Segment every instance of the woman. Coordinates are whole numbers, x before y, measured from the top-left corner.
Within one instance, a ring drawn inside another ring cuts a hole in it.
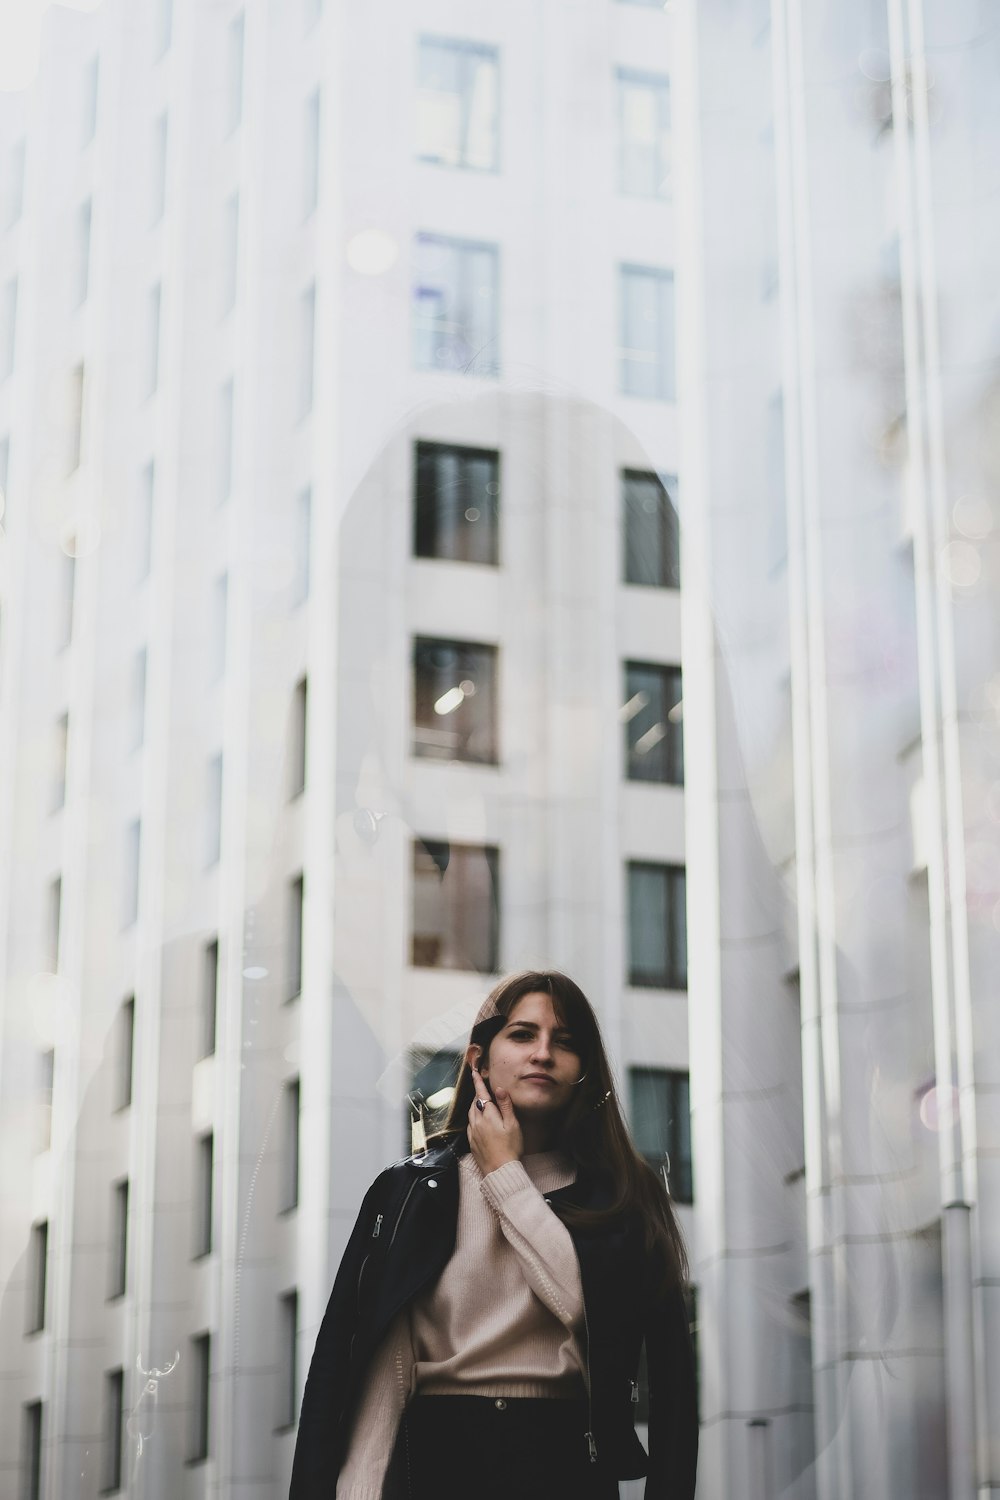
[[[596,1016],[579,987],[563,974],[546,970],[507,977],[490,993],[472,1030],[448,1119],[425,1152],[385,1170],[369,1190],[342,1261],[316,1346],[303,1400],[289,1500],[493,1500],[603,1500],[619,1494],[618,1480],[646,1475],[645,1500],[689,1500],[694,1492],[698,1436],[693,1359],[682,1294],[687,1262],[665,1186],[636,1152],[622,1118]],[[650,1389],[649,1457],[633,1431],[639,1356],[645,1341]]]

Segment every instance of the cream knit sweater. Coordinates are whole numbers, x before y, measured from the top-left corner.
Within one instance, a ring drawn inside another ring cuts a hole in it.
[[[556,1153],[539,1153],[508,1163],[483,1177],[471,1153],[459,1160],[459,1199],[455,1251],[437,1282],[396,1317],[372,1359],[336,1491],[336,1500],[379,1500],[400,1417],[412,1394],[575,1397],[585,1395],[585,1368],[580,1337],[583,1317],[583,1298],[579,1267],[571,1237],[542,1196],[575,1180],[572,1165]]]

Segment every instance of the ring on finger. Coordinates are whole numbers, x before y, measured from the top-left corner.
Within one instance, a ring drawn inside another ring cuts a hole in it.
[[[477,1098],[475,1101],[476,1108],[481,1112],[484,1112],[486,1107],[486,1101]]]

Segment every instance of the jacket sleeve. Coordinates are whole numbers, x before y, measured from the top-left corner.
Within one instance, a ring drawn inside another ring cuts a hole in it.
[[[694,1500],[699,1435],[694,1354],[683,1294],[679,1287],[651,1303],[645,1334],[650,1405],[648,1434],[649,1468],[644,1494],[646,1500]]]
[[[378,1177],[366,1195],[345,1250],[317,1338],[302,1399],[288,1500],[331,1500],[343,1451],[343,1429],[341,1420],[350,1401],[349,1358],[358,1315],[358,1282],[371,1240],[377,1205],[384,1195],[388,1171]]]
[[[336,1485],[336,1500],[381,1500],[386,1473],[401,1417],[409,1397],[414,1373],[414,1356],[410,1326],[410,1312],[407,1306],[396,1315],[373,1358],[366,1374],[363,1392],[354,1414],[350,1438]]]

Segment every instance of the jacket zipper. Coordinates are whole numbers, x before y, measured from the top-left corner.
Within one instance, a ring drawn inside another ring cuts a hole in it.
[[[392,1247],[402,1218],[411,1195],[417,1185],[422,1179],[416,1176],[409,1188],[401,1206],[389,1243],[389,1250]]]
[[[639,1398],[639,1388],[638,1381],[634,1379],[630,1379],[631,1391],[631,1395],[630,1399],[632,1404],[638,1404]]]
[[[586,1303],[584,1298],[584,1323],[587,1349],[586,1350],[586,1364],[588,1407],[588,1429],[585,1434],[588,1450],[589,1462],[597,1463],[597,1451],[596,1442],[593,1435],[592,1406],[592,1388],[590,1358],[590,1339]]]

